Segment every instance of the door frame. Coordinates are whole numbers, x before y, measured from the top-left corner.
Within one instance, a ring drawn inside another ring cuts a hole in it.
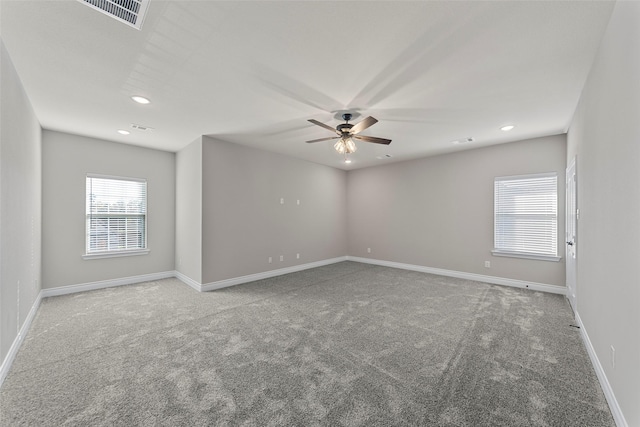
[[[577,183],[576,158],[575,155],[566,168],[565,193],[566,204],[565,215],[565,263],[566,277],[567,297],[572,308],[575,314],[577,308],[577,246],[578,240],[577,235],[578,229],[579,211],[577,201]]]

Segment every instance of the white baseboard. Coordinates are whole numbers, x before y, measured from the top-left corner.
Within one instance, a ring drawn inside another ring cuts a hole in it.
[[[336,263],[346,261],[348,257],[344,256],[299,265],[248,275],[222,280],[201,285],[201,291],[210,291],[236,285],[240,284],[273,277],[309,269]]]
[[[183,274],[176,271],[170,271],[88,283],[41,290],[33,304],[25,320],[0,367],[0,387],[6,378],[13,362],[29,330],[43,298],[73,293],[175,277],[194,289],[200,292],[213,290],[299,271],[345,261],[351,261],[459,278],[501,285],[511,286],[566,295],[566,288],[558,286],[455,271],[367,258],[345,256],[254,274],[208,283],[203,285]],[[628,427],[627,423],[585,328],[577,311],[575,317],[580,329],[581,335],[595,371],[617,426],[622,427]]]
[[[1,386],[8,374],[12,364],[29,330],[31,324],[37,312],[43,297],[43,292],[40,291],[29,312],[21,328],[20,329],[0,367],[0,386]]]
[[[401,269],[421,272],[476,281],[499,285],[523,288],[539,291],[564,295],[566,296],[566,287],[560,286],[499,277],[482,275],[470,273],[436,268],[374,259],[348,256],[347,260],[351,261],[371,264]]]
[[[177,271],[174,271],[174,276],[186,284],[194,289],[199,292],[202,292],[202,284],[181,273]]]
[[[580,333],[588,353],[604,394],[607,401],[613,417],[618,427],[628,427],[626,420],[616,399],[613,391],[597,355],[579,315],[576,311],[575,316],[576,322],[580,328]]]
[[[165,272],[154,273],[127,277],[107,280],[58,287],[45,289],[42,290],[43,297],[57,296],[93,290],[132,284],[175,277],[175,271],[167,271]]]

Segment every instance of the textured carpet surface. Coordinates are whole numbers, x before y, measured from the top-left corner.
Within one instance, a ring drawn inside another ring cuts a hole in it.
[[[573,322],[570,308],[562,296],[357,263],[345,262],[206,293],[198,293],[175,278],[45,299],[0,391],[0,426],[209,426],[603,426],[615,425],[577,329],[568,326]]]

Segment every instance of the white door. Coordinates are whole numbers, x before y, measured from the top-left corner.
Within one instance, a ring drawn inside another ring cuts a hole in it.
[[[576,291],[576,272],[577,236],[577,222],[578,218],[577,201],[576,161],[575,156],[566,170],[566,225],[565,230],[566,254],[566,282],[568,298],[574,313],[576,310],[576,304],[577,300]]]

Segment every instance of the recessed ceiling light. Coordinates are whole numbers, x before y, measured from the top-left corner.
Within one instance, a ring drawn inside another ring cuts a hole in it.
[[[344,163],[349,164],[352,162],[351,159],[346,159],[345,158]]]
[[[116,131],[119,133],[123,135],[129,135],[130,133],[129,131],[120,129],[121,130]]]
[[[131,99],[138,103],[143,104],[149,104],[150,102],[150,100],[144,97],[140,96],[132,96]]]
[[[505,125],[500,128],[500,130],[505,131],[509,131],[511,130],[516,126],[512,125]]]

